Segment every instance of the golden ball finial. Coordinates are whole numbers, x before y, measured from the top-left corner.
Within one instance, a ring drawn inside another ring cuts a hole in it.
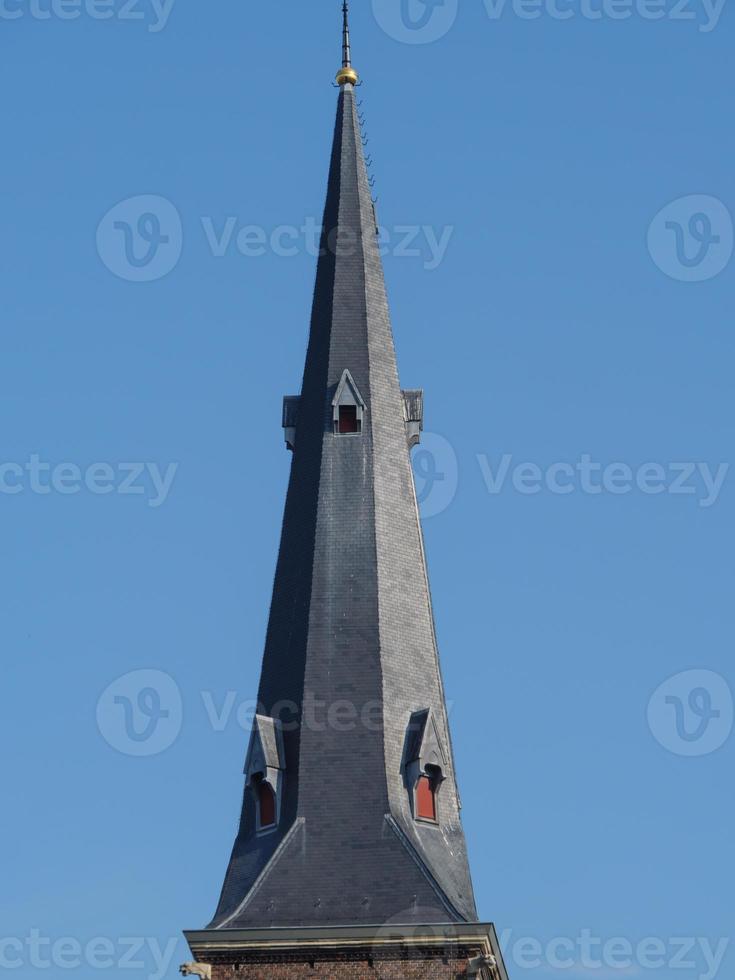
[[[358,84],[358,73],[351,67],[343,67],[337,72],[336,79],[337,84],[341,86],[347,83],[354,85]]]

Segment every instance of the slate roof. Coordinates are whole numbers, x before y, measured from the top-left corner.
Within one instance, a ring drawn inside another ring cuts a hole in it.
[[[406,436],[405,402],[400,385],[353,86],[347,83],[340,89],[307,354],[300,398],[287,409],[297,428],[259,690],[260,713],[271,714],[277,704],[348,701],[369,722],[348,727],[317,723],[302,707],[283,731],[285,764],[280,825],[275,833],[256,836],[252,803],[246,793],[240,826],[212,929],[391,923],[477,921],[451,751],[441,790],[438,826],[414,821],[403,761],[409,722],[415,713],[429,708],[441,743],[451,747],[420,528]],[[360,435],[334,435],[332,399],[345,370],[349,371],[366,404]],[[418,413],[418,393],[409,404]]]

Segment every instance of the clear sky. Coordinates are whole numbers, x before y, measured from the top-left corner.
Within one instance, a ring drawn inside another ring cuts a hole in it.
[[[505,953],[512,977],[673,980],[732,976],[733,774],[733,448],[733,11],[702,0],[464,0],[431,7],[417,0],[353,0],[353,44],[386,253],[386,270],[403,386],[425,388],[427,439],[416,457],[432,586],[480,916],[511,932]],[[299,391],[314,274],[308,229],[321,218],[336,94],[330,84],[339,61],[339,2],[263,4],[80,0],[0,0],[3,153],[0,157],[2,304],[0,511],[2,516],[3,784],[0,882],[0,969],[20,977],[121,975],[173,978],[187,951],[165,947],[183,928],[203,927],[214,912],[239,813],[246,735],[236,718],[255,695],[289,463],[280,428],[281,395]]]

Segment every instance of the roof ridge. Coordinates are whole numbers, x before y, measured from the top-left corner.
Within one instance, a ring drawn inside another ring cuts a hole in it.
[[[426,878],[447,910],[462,921],[466,921],[465,917],[456,907],[439,883],[436,877],[391,813],[385,813],[385,820],[394,832],[403,846],[415,862]]]
[[[216,930],[222,929],[239,916],[262,886],[282,856],[287,846],[299,830],[306,822],[306,817],[297,817],[292,825],[284,836],[253,884],[234,911],[214,927]]]

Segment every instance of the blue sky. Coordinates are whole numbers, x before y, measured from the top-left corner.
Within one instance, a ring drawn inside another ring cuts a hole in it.
[[[477,898],[482,917],[509,931],[508,963],[512,976],[693,978],[731,975],[733,845],[732,616],[733,276],[732,11],[694,0],[443,4],[353,0],[353,44],[386,250],[386,270],[403,385],[425,388],[427,438],[415,461]],[[186,949],[169,949],[160,972],[152,949],[211,918],[236,827],[246,737],[237,715],[255,695],[289,462],[280,431],[280,398],[300,385],[314,269],[307,229],[321,217],[335,101],[330,83],[339,61],[338,4],[113,3],[2,0],[4,152],[0,158],[2,301],[2,633],[6,676],[0,910],[1,953],[23,978],[36,976],[53,943],[70,937],[84,950],[54,948],[51,974],[95,978],[104,963],[142,962],[130,976],[175,976]],[[144,700],[144,711],[169,710],[159,743],[122,746],[110,718],[143,670],[170,675],[162,704]],[[628,942],[598,970],[582,950],[585,936]],[[576,945],[569,969],[554,970],[547,944],[556,938]],[[706,948],[724,951],[724,962],[708,968]]]

